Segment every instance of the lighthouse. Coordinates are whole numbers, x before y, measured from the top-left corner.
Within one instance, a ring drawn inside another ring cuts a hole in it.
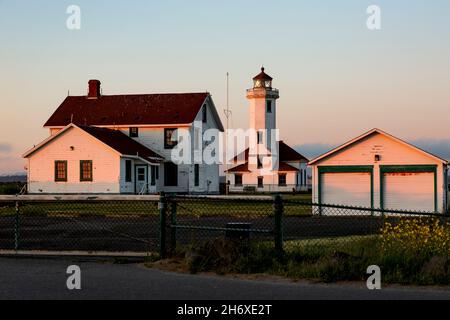
[[[271,143],[275,137],[273,136],[276,124],[277,101],[279,98],[279,91],[272,87],[273,78],[265,73],[265,69],[263,66],[260,73],[253,78],[253,88],[247,90],[247,98],[249,101],[249,128],[255,130],[257,133],[257,142],[258,146],[265,145],[270,151]],[[258,150],[262,150],[259,146]]]
[[[230,183],[229,192],[262,192],[266,193],[279,192],[306,191],[308,187],[307,182],[307,167],[308,159],[282,141],[279,141],[277,123],[277,101],[279,97],[279,91],[273,87],[273,78],[266,73],[263,66],[260,73],[253,78],[253,87],[247,90],[246,96],[249,101],[249,128],[255,138],[250,138],[248,148],[234,157],[233,162],[234,166],[226,171],[227,179]]]

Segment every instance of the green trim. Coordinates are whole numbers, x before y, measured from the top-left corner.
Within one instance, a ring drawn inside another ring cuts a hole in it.
[[[68,162],[64,160],[56,160],[54,163],[54,177],[55,182],[67,182],[68,180]],[[58,169],[57,171],[58,165],[60,163],[64,164],[64,177],[62,178],[58,178]]]
[[[384,210],[384,176],[387,173],[416,173],[423,172],[434,173],[434,211],[437,212],[438,210],[437,173],[438,165],[380,165],[380,209]]]
[[[370,173],[371,177],[371,208],[374,209],[374,167],[369,165],[367,166],[318,166],[318,201],[319,205],[322,204],[322,174],[327,173],[361,173],[365,172]]]
[[[373,166],[320,166],[318,167],[319,173],[342,173],[361,172],[369,172],[369,173],[373,172]]]
[[[418,172],[430,172],[434,173],[437,169],[437,165],[380,165],[380,172],[389,173],[399,173],[403,172],[407,173]]]

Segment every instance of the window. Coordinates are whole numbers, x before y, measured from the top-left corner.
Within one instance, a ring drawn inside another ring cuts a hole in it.
[[[279,174],[278,178],[279,180],[279,186],[286,186],[286,174]]]
[[[272,113],[272,102],[271,100],[267,100],[266,103],[267,114],[268,113]]]
[[[132,161],[130,160],[126,160],[125,163],[125,182],[132,182]]]
[[[258,188],[262,188],[264,187],[264,183],[263,182],[264,178],[262,177],[258,177]]]
[[[146,178],[147,172],[147,167],[145,166],[141,166],[137,167],[137,181],[140,182],[147,182],[147,176]]]
[[[80,163],[80,181],[83,182],[89,182],[93,181],[93,162],[90,160],[81,160]]]
[[[240,174],[235,174],[235,186],[242,186],[242,175]]]
[[[130,127],[129,132],[129,136],[132,137],[139,137],[139,128],[135,127]]]
[[[164,144],[164,148],[166,149],[170,149],[174,148],[177,144],[175,133],[175,131],[178,129],[165,129],[164,132],[165,139]]]
[[[151,166],[151,186],[155,186],[156,184],[156,171],[157,167],[155,166]]]
[[[257,144],[262,144],[263,142],[263,133],[262,131],[258,131],[257,134]]]
[[[67,182],[67,161],[55,161],[55,182]]]
[[[205,123],[207,122],[207,107],[205,104],[202,109],[202,122]]]
[[[194,167],[194,183],[195,187],[198,187],[199,185],[199,175],[200,173],[199,171],[200,167],[199,169],[199,164],[195,164]]]
[[[197,151],[201,151],[202,141],[201,129],[196,127],[194,127],[194,150]]]
[[[165,186],[177,186],[178,184],[178,167],[175,163],[168,162],[164,164],[164,176]]]
[[[155,169],[155,176],[156,180],[159,180],[159,166],[156,166]]]
[[[262,160],[258,155],[257,162],[257,167],[258,169],[262,169],[263,168],[263,164]]]

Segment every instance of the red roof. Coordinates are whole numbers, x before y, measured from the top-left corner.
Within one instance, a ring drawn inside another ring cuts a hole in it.
[[[279,144],[279,149],[280,161],[301,161],[308,162],[309,160],[298,152],[282,141],[280,141]]]
[[[246,172],[250,172],[250,170],[248,168],[248,162],[247,162],[243,164],[242,164],[228,170],[226,170],[226,172],[233,173]]]
[[[64,127],[71,123],[79,125],[109,125],[154,125],[191,124],[200,110],[210,93],[178,93],[176,94],[153,94],[131,95],[121,95],[101,96],[96,99],[89,99],[85,96],[68,96],[45,124],[44,127]]]
[[[279,141],[279,158],[280,162],[285,161],[297,161],[308,162],[309,160],[282,141]],[[248,161],[249,153],[249,148],[245,150],[245,151],[233,158],[233,161],[241,161],[243,160]]]
[[[228,170],[225,172],[232,173],[241,173],[250,172],[250,170],[248,168],[248,162],[245,163],[240,165],[239,165]],[[278,169],[275,171],[282,172],[293,172],[298,171],[300,170],[284,162],[280,162],[279,165]]]
[[[262,66],[261,71],[258,75],[253,78],[253,80],[272,80],[274,79],[265,73],[265,68],[263,67]]]
[[[284,162],[280,162],[279,165],[278,171],[281,172],[287,172],[298,171],[300,170]]]
[[[103,128],[94,127],[86,126],[77,126],[81,129],[99,140],[118,152],[123,155],[134,156],[138,156],[141,158],[148,160],[150,159],[160,161],[164,160],[164,157],[158,154],[152,150],[136,141],[120,131]]]

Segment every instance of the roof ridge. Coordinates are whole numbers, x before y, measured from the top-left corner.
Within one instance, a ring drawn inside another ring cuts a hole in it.
[[[100,98],[97,99],[99,100],[104,97],[135,96],[139,96],[160,95],[190,95],[194,94],[199,95],[210,95],[210,92],[206,91],[207,92],[174,92],[154,93],[132,93],[112,94],[110,95],[106,94],[102,94]],[[87,98],[87,96],[85,95],[70,95],[66,97],[83,98]]]
[[[185,93],[160,93],[103,95],[96,99],[89,99],[85,96],[68,96],[64,100],[45,123],[43,127],[64,127],[71,122],[88,125],[109,126],[115,126],[124,125],[128,126],[139,125],[176,125],[193,123],[200,110],[204,104],[211,96],[209,92]],[[220,128],[222,127],[220,120],[217,115],[215,118]],[[213,116],[216,114],[213,109]]]

